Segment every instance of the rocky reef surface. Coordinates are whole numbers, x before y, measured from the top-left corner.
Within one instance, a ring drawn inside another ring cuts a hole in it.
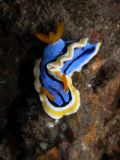
[[[0,0],[0,160],[120,160],[120,13],[120,0],[60,0],[62,1],[54,0]],[[81,107],[77,113],[63,118],[58,121],[56,121],[47,116],[43,110],[37,94],[34,88],[33,81],[34,83],[33,70],[36,58],[41,57],[45,44],[37,40],[35,36],[35,32],[42,32],[47,34],[50,31],[54,31],[56,23],[61,19],[64,21],[65,27],[65,32],[62,38],[66,40],[75,39],[79,39],[82,37],[89,37],[90,41],[93,42],[102,41],[102,46],[97,56],[91,60],[88,64],[84,66],[81,72],[73,74],[73,83],[80,92],[81,98]]]

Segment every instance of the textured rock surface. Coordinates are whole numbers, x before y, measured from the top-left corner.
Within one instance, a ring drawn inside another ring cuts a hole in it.
[[[22,160],[86,160],[118,160],[120,157],[120,13],[120,0],[83,0],[63,0],[59,1],[55,0],[50,1],[46,0],[10,0],[12,1],[1,0],[0,3],[0,72],[0,159],[3,160]],[[90,38],[91,42],[95,42],[99,40],[103,41],[102,47],[98,55],[88,64],[84,67],[81,73],[75,73],[73,77],[74,84],[79,90],[81,94],[81,107],[77,113],[68,117],[65,117],[58,122],[56,122],[47,116],[43,110],[37,94],[34,89],[33,82],[33,69],[35,61],[37,58],[42,56],[42,52],[45,45],[37,40],[34,36],[35,31],[40,31],[47,34],[50,30],[54,30],[56,22],[61,19],[63,19],[65,24],[65,32],[63,38],[68,40],[71,39],[78,39],[86,36]]]

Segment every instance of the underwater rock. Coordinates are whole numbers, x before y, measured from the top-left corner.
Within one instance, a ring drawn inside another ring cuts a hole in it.
[[[16,159],[31,160],[36,159],[40,154],[43,159],[51,157],[47,155],[56,155],[57,158],[64,160],[89,160],[103,160],[107,159],[112,160],[119,160],[120,154],[120,71],[120,38],[119,34],[120,28],[119,21],[120,17],[119,12],[120,5],[119,1],[108,0],[105,2],[96,0],[88,1],[70,0],[54,1],[43,0],[39,1],[13,0],[11,1],[1,1],[0,8],[1,12],[0,17],[0,83],[0,145],[0,159],[10,160]],[[47,34],[50,29],[54,31],[56,22],[62,19],[64,21],[65,27],[65,32],[63,36],[63,40],[78,39],[82,37],[89,37],[90,41],[97,43],[100,39],[103,41],[101,50],[97,56],[92,59],[89,63],[85,65],[80,73],[74,73],[72,80],[74,85],[81,94],[81,108],[74,114],[63,118],[57,123],[45,113],[35,91],[33,83],[34,83],[33,69],[35,64],[35,60],[41,57],[45,46],[45,44],[37,40],[34,35],[35,32],[41,32]],[[47,144],[47,148],[43,151],[40,145],[41,141]],[[52,124],[52,127],[48,127],[48,124]]]

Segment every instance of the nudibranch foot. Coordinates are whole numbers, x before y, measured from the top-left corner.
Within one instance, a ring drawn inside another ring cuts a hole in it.
[[[64,116],[69,115],[74,113],[79,109],[80,105],[80,92],[76,89],[72,83],[72,74],[76,71],[81,71],[82,67],[86,64],[97,54],[99,49],[101,45],[101,42],[95,43],[97,44],[92,44],[88,42],[88,38],[84,38],[77,42],[78,41],[65,41],[61,39],[64,30],[64,26],[62,22],[57,23],[57,28],[56,33],[50,32],[48,36],[45,35],[41,33],[37,33],[36,36],[41,40],[44,42],[48,43],[48,45],[44,50],[43,56],[41,60],[37,60],[34,69],[34,73],[35,79],[34,83],[36,90],[39,94],[40,99],[42,103],[44,109],[47,114],[54,119],[59,119],[63,117]]]

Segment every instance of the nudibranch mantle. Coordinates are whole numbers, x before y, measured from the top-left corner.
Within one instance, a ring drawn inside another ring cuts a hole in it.
[[[84,38],[77,42],[78,41],[65,41],[61,39],[60,39],[55,42],[48,45],[44,50],[43,56],[41,59],[37,60],[35,65],[34,72],[35,80],[34,84],[36,89],[38,93],[44,109],[47,114],[54,119],[59,119],[66,115],[69,115],[76,112],[79,109],[80,105],[80,94],[78,90],[73,86],[71,77],[74,71],[81,71],[82,67],[86,64],[97,54],[99,49],[101,45],[100,41],[96,44],[92,44],[88,43],[88,39]]]

